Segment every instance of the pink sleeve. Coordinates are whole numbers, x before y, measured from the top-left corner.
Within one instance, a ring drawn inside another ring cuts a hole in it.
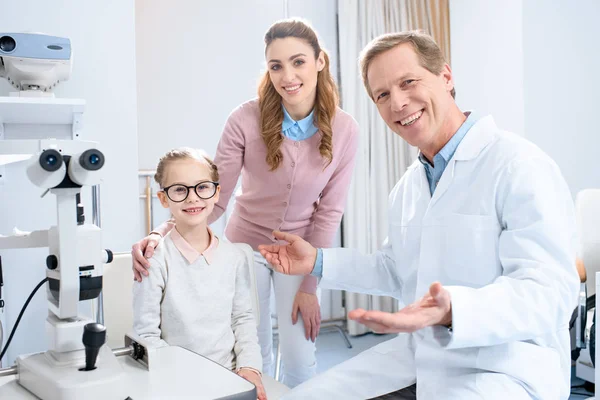
[[[348,143],[344,153],[336,170],[323,190],[319,205],[313,216],[314,226],[313,232],[305,239],[315,247],[320,248],[328,248],[332,245],[335,233],[339,226],[344,210],[354,167],[354,164],[358,147],[358,125],[353,120],[348,137]],[[316,277],[308,275],[304,279],[298,291],[312,294],[316,293],[316,289],[318,281]]]
[[[236,110],[229,116],[218,144],[214,161],[218,168],[220,187],[220,196],[208,220],[209,224],[213,223],[225,212],[231,196],[236,186],[243,165],[245,149],[245,139],[243,131],[243,115],[240,110]]]
[[[163,237],[172,230],[175,225],[175,223],[174,219],[169,219],[160,225],[151,232],[152,233],[157,233],[161,235]]]
[[[347,133],[348,141],[340,162],[323,190],[319,204],[312,218],[314,223],[314,228],[311,234],[305,239],[315,247],[320,248],[327,248],[331,247],[336,232],[339,226],[345,207],[350,184],[354,168],[354,164],[358,147],[358,128],[356,123],[353,121],[352,125]]]
[[[317,288],[318,280],[315,276],[309,275],[307,275],[303,280],[302,284],[298,290],[305,293],[311,294],[315,294]]]

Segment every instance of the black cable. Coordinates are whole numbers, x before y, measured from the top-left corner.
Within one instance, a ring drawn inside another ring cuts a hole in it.
[[[0,360],[3,358],[10,344],[16,330],[23,315],[25,310],[30,302],[37,291],[42,285],[48,281],[48,278],[44,278],[34,289],[26,301],[19,314],[15,324],[12,330],[5,346],[0,354]]]

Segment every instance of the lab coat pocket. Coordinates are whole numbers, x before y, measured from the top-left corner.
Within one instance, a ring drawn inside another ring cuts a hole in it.
[[[461,285],[472,287],[480,287],[490,283],[502,273],[498,253],[498,246],[500,227],[496,216],[456,214],[449,214],[443,225],[444,258],[442,261],[447,281],[446,284]]]

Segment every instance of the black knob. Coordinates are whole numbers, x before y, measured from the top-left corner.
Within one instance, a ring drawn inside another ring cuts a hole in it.
[[[101,347],[106,342],[106,329],[103,325],[96,323],[89,323],[84,326],[84,331],[82,340],[85,347],[86,365],[82,370],[89,371],[94,370],[98,354]]]
[[[55,270],[58,266],[58,260],[56,256],[54,255],[49,255],[48,257],[47,255],[46,262],[47,268],[51,270]]]
[[[114,257],[112,250],[106,249],[105,250],[107,254],[107,259],[106,263],[111,263],[113,261]]]

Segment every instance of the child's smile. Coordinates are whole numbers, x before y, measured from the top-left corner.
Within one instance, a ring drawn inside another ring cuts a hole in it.
[[[205,208],[206,207],[189,207],[191,208],[186,208],[182,210],[183,212],[194,215],[197,214],[201,213]]]

